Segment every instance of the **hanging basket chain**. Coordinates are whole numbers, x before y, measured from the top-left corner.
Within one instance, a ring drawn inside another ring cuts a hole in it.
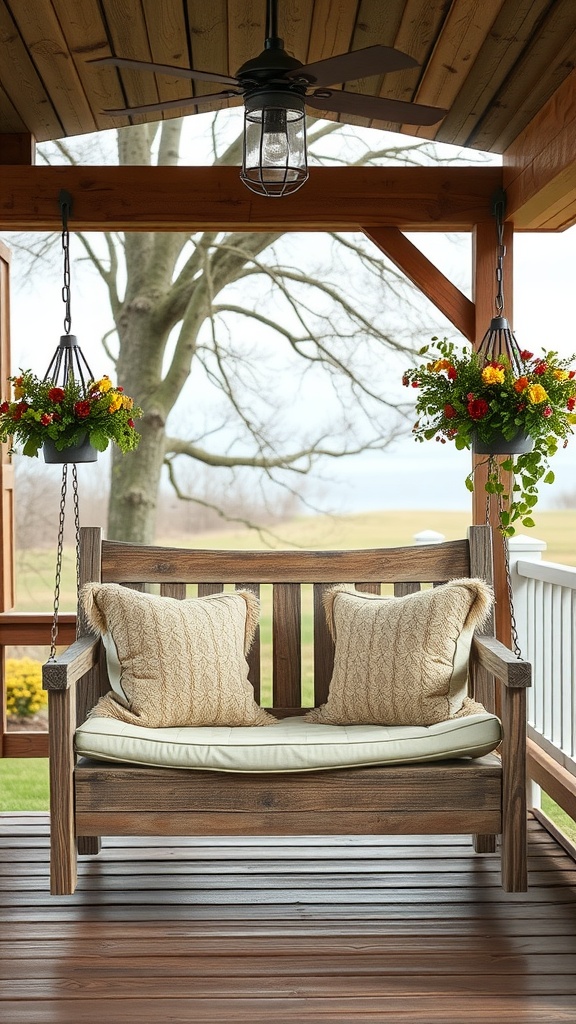
[[[62,564],[64,534],[65,514],[66,497],[67,489],[67,471],[68,467],[65,463],[62,468],[62,478],[61,493],[59,515],[59,524],[57,546],[57,553],[55,579],[53,614],[53,620],[51,634],[51,638],[50,661],[55,660],[56,652],[56,642],[58,634],[58,620]]]
[[[62,298],[65,308],[64,326],[65,334],[69,336],[71,329],[71,285],[70,262],[70,238],[68,226],[68,217],[71,210],[71,198],[67,192],[62,191],[59,198],[62,220],[62,230],[61,241],[63,256],[63,277]]]
[[[494,199],[493,206],[494,215],[496,219],[497,241],[496,277],[497,289],[495,299],[495,307],[497,316],[502,316],[504,309],[503,282],[503,263],[506,252],[506,247],[503,242],[504,236],[504,225],[503,221],[505,210],[505,198],[504,194],[497,193]]]
[[[509,602],[511,623],[511,633],[513,649],[517,657],[522,657],[515,614],[513,590],[512,586],[509,553],[509,542],[507,537],[502,537],[503,542],[506,584]],[[499,480],[500,466],[494,455],[490,455],[488,461],[488,475],[491,476],[496,473]],[[487,491],[486,495],[485,516],[485,524],[490,526],[490,495]],[[497,504],[499,517],[504,510],[502,494],[498,492],[497,499]]]
[[[76,625],[76,636],[78,639],[80,628],[80,608],[79,604],[80,588],[80,521],[79,508],[78,485],[77,466],[73,463],[72,470],[73,497],[75,535],[75,545],[76,579],[77,612]]]

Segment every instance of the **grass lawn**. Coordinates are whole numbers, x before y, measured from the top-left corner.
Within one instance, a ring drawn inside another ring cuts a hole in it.
[[[43,758],[31,758],[25,759],[5,758],[0,760],[0,811],[40,811],[48,809],[49,803],[48,760]]]

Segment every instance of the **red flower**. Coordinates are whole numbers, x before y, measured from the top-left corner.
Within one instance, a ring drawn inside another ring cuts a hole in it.
[[[576,378],[576,371],[573,370],[568,372],[570,373],[568,374],[569,378],[570,379],[574,379],[575,376]]]
[[[533,353],[528,351],[529,350],[522,350],[520,353],[520,357],[525,361],[527,361],[533,358]]]
[[[0,406],[0,414],[6,414],[9,410],[9,405],[8,401],[4,401]]]
[[[547,364],[541,360],[534,368],[534,373],[537,375],[541,375],[545,374],[548,368]]]
[[[49,400],[55,403],[59,403],[63,400],[65,396],[65,390],[59,387],[54,387],[49,390],[48,395]]]
[[[475,399],[473,398],[469,400],[467,408],[469,416],[475,420],[483,418],[489,410],[488,404],[483,398]]]
[[[22,417],[23,413],[29,408],[28,404],[25,402],[20,402],[16,407],[12,415],[13,421],[19,421]]]
[[[42,425],[46,426],[51,424],[54,417],[50,414],[44,413],[41,417],[40,421]]]
[[[121,386],[117,386],[116,389],[117,392],[122,393],[124,390],[125,389]]]
[[[457,414],[457,410],[450,404],[446,404],[444,407],[444,416],[448,419],[454,418]]]
[[[74,412],[76,416],[80,419],[86,418],[90,415],[91,409],[91,403],[87,400],[82,400],[75,403],[74,408]]]
[[[418,381],[413,381],[412,383],[412,387],[414,388],[418,388],[420,385]]]
[[[454,366],[450,366],[448,369],[447,374],[449,380],[456,380],[458,375],[456,370]]]
[[[542,412],[543,416],[547,418],[551,416],[552,416],[553,412],[552,408],[549,405],[544,408]]]
[[[567,408],[569,411],[573,411],[576,405],[576,398],[574,397],[570,397],[567,401]]]
[[[127,422],[129,427],[133,428],[135,427],[135,423],[133,419],[129,419]]]

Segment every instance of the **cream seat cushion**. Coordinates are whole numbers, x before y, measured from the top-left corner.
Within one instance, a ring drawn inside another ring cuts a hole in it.
[[[298,717],[282,719],[274,729],[230,728],[220,727],[156,729],[143,728],[107,718],[92,717],[77,730],[75,743],[77,754],[108,761],[186,769],[206,769],[231,772],[298,772],[356,766],[370,766],[480,756],[493,750],[501,740],[500,721],[494,716],[485,712],[446,721],[426,727],[347,726],[317,725]]]
[[[358,591],[344,585],[331,588],[325,596],[325,608],[329,628],[335,640],[334,665],[327,702],[307,715],[309,721],[327,724],[431,725],[469,711],[467,696],[467,668],[473,632],[486,618],[492,603],[492,591],[482,579],[455,579],[443,585],[402,597],[383,597]]]
[[[246,657],[258,624],[259,601],[252,592],[220,593],[206,597],[181,600],[142,593],[117,584],[88,583],[82,590],[82,598],[88,622],[103,636],[112,691],[101,698],[91,713],[147,728],[214,725],[231,726],[276,725],[276,719],[255,702],[253,689],[249,681]]]

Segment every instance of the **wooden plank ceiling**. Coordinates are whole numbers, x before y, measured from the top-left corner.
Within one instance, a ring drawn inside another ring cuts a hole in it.
[[[431,129],[371,122],[375,126],[481,150],[503,153],[553,94],[576,65],[576,0],[279,0],[279,28],[287,50],[304,63],[379,43],[400,48],[421,62],[417,69],[347,83],[346,89],[449,108],[446,118]],[[266,0],[0,0],[0,133],[30,133],[40,141],[118,127],[131,121],[102,114],[104,109],[178,99],[215,91],[214,84],[91,65],[88,60],[111,55],[232,74],[264,48]],[[169,117],[194,110],[171,110]]]

